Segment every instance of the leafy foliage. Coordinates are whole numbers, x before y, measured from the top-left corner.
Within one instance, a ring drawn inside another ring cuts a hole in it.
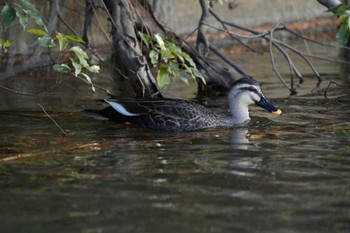
[[[336,42],[338,47],[346,45],[348,42],[350,34],[350,25],[349,21],[350,21],[349,15],[346,11],[350,10],[350,5],[342,4],[340,4],[330,9],[333,13],[334,14],[339,17],[339,22],[340,24],[337,30],[336,35]]]
[[[14,8],[11,5],[7,4],[3,7],[1,14],[2,21],[5,29],[6,30],[8,29],[14,20],[16,16],[16,12]]]
[[[4,40],[0,39],[0,52],[2,51],[6,53],[7,53],[8,49],[11,45],[11,42],[8,40]]]
[[[24,29],[27,25],[30,17],[31,18],[36,22],[36,24],[42,27],[47,31],[46,27],[44,23],[39,14],[38,10],[27,0],[17,0],[13,3],[9,3],[4,6],[2,10],[1,16],[3,24],[5,28],[5,30],[7,30],[16,18],[16,15],[19,19],[20,23]]]
[[[53,69],[58,72],[65,73],[72,72],[71,66],[74,70],[74,74],[77,78],[78,74],[83,77],[92,86],[92,90],[95,91],[93,84],[89,75],[83,72],[85,70],[94,73],[99,73],[100,67],[97,65],[90,65],[88,62],[89,57],[85,51],[80,46],[74,46],[68,49],[69,43],[70,41],[80,43],[85,43],[80,37],[73,35],[66,35],[58,32],[53,38],[49,34],[47,28],[38,11],[28,0],[17,0],[12,3],[9,3],[4,6],[1,12],[1,19],[5,30],[7,30],[15,20],[17,16],[21,25],[25,30],[30,19],[34,20],[35,22],[40,28],[33,28],[26,30],[27,32],[37,36],[37,41],[32,45],[44,48],[52,47],[56,47],[58,41],[58,48],[60,52],[67,50],[73,53],[75,57],[69,57],[71,67],[66,63],[57,64],[53,65]],[[6,40],[0,40],[0,51],[2,50],[6,53],[12,42]]]
[[[171,83],[171,77],[175,78],[179,78],[186,83],[188,83],[187,77],[184,73],[189,75],[193,78],[200,78],[204,82],[206,81],[198,69],[197,69],[195,64],[191,57],[186,53],[182,51],[180,47],[174,41],[170,39],[164,39],[158,34],[151,35],[140,32],[139,31],[139,35],[142,41],[149,50],[148,55],[152,64],[156,67],[158,67],[157,78],[157,82],[159,87],[161,88]]]

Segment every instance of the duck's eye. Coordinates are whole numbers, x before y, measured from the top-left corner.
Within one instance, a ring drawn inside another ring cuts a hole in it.
[[[252,92],[257,92],[257,90],[255,88],[251,87],[249,87],[248,90]]]
[[[243,87],[239,89],[242,90],[250,92],[253,92],[257,94],[259,94],[259,91],[254,87]]]

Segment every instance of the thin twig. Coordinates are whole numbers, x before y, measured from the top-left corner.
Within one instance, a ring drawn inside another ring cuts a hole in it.
[[[41,108],[46,116],[58,127],[63,134],[65,136],[67,136],[68,135],[64,129],[48,114],[43,107],[43,106],[38,103],[37,105]]]
[[[295,90],[288,86],[288,85],[284,80],[282,76],[280,74],[276,66],[274,57],[273,52],[273,41],[271,40],[269,40],[269,45],[270,49],[269,54],[270,52],[270,58],[273,70],[282,83],[291,93],[295,93]],[[270,38],[274,37],[273,36],[273,30],[270,30]]]
[[[308,57],[320,60],[326,61],[332,63],[337,63],[346,65],[350,65],[350,62],[348,61],[336,59],[325,58],[325,57],[320,56],[312,54],[304,54],[305,57]]]
[[[185,41],[195,33],[198,29],[198,27],[195,28],[195,29],[191,31],[188,35],[185,36],[183,40]]]
[[[92,85],[96,88],[104,91],[108,94],[111,94],[109,90],[101,86],[96,84],[92,84],[89,82],[84,78],[80,76],[74,76],[77,78],[82,81],[91,86]]]
[[[33,96],[37,94],[35,93],[33,93],[21,91],[9,88],[0,84],[0,88],[13,93],[21,95]]]
[[[309,60],[306,56],[309,56],[289,45],[279,40],[275,39],[273,39],[274,41],[283,46],[287,48],[297,54],[305,61],[316,76],[320,84],[321,80],[322,81],[319,74],[316,69]]]
[[[114,49],[114,45],[112,40],[109,35],[110,34],[106,32],[103,24],[102,23],[100,16],[96,13],[96,9],[93,5],[92,8],[94,12],[96,18],[99,25],[99,27],[97,28],[102,29],[100,30],[104,33],[105,37],[110,42]],[[105,9],[104,9],[105,11],[107,10]],[[115,49],[114,50],[115,52]]]
[[[299,77],[301,83],[303,80],[303,79],[302,75],[298,69],[297,69],[289,55],[278,43],[276,43],[273,41],[273,45],[278,49],[285,58],[287,61],[289,65],[292,79],[293,79],[294,73]],[[271,39],[273,40],[273,38]]]
[[[332,80],[331,80],[326,88],[324,92],[324,98],[327,98],[327,92],[331,85],[333,84],[339,87],[343,87],[346,88],[346,86],[342,85],[341,85],[337,83]]]
[[[269,30],[270,37],[266,33],[262,33],[258,31],[244,27],[240,25],[230,22],[224,20],[220,17],[211,9],[209,9],[209,12],[221,23],[241,30],[246,31],[269,41],[273,40],[273,43],[269,43],[279,49],[276,45],[276,43],[282,45],[302,57],[303,59],[308,65],[314,73],[318,79],[319,82],[321,82],[321,79],[319,74],[315,68],[312,64],[307,58],[307,55],[294,48],[279,40],[275,39],[271,37],[271,30],[275,31],[278,30],[284,30],[290,33],[303,39],[311,41],[322,45],[326,45],[325,43],[319,42],[305,37],[299,34],[295,33],[284,25],[283,24],[279,24],[272,29]],[[272,67],[277,75],[278,75],[280,79],[282,77],[280,75],[276,73],[276,67]],[[295,72],[298,73],[297,69],[296,71],[294,64],[292,67]],[[288,56],[287,54],[286,59],[290,61],[289,54]],[[274,58],[272,55],[272,60],[274,63]],[[315,56],[315,58],[320,58],[316,56]],[[271,50],[270,51],[270,56],[271,54]],[[331,46],[329,45],[327,44],[327,46]],[[271,45],[270,48],[271,49]]]
[[[233,62],[223,54],[220,50],[215,47],[211,45],[209,45],[209,49],[222,59],[228,64],[234,68],[237,72],[243,75],[247,75],[245,71],[236,64]]]
[[[261,34],[245,35],[236,33],[227,29],[228,28],[223,29],[212,25],[207,23],[204,23],[204,25],[205,25],[212,28],[217,30],[220,31],[225,32],[229,34],[231,34],[237,37],[240,37],[246,39],[261,39],[261,37],[262,37],[269,34],[269,31],[260,33]]]
[[[34,96],[39,94],[44,93],[53,89],[56,85],[60,85],[63,82],[70,78],[70,76],[67,76],[67,77],[59,81],[57,81],[53,84],[45,88],[45,89],[34,92],[27,92],[14,89],[10,88],[0,84],[0,88],[5,90],[19,95],[30,96]]]
[[[262,55],[264,52],[253,47],[248,45],[238,38],[239,37],[241,37],[247,39],[253,39],[257,38],[261,39],[261,35],[257,35],[247,36],[238,34],[231,31],[227,29],[225,29],[219,28],[209,24],[203,24],[205,25],[212,28],[216,29],[216,30],[228,33],[230,37],[238,41],[239,44],[254,52]]]
[[[226,26],[227,25],[231,26],[230,25],[230,23],[226,21],[218,15],[216,13],[213,9],[209,9],[209,11],[221,24],[233,39],[237,40],[240,44],[249,49],[253,51],[253,52],[260,53],[261,55],[261,51],[257,50],[254,48],[250,46],[245,43],[239,38],[240,36],[238,34],[236,35],[229,30]],[[260,34],[258,33],[254,33],[250,32],[253,34]]]
[[[121,70],[110,64],[104,61],[94,49],[89,45],[85,43],[81,43],[90,53],[91,54],[95,56],[99,61],[100,62],[104,64],[118,72],[122,77],[127,79],[128,78]],[[75,29],[71,28],[61,16],[59,12],[58,13],[58,17],[62,22],[68,29],[70,31],[75,35],[79,35],[73,30]],[[117,28],[114,21],[113,21],[111,16],[104,2],[102,1],[105,10],[109,16],[113,25]],[[113,43],[113,47],[114,49],[114,45]],[[104,33],[106,34],[105,31]],[[101,89],[103,89],[102,87]]]

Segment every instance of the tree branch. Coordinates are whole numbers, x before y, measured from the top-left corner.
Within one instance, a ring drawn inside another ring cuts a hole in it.
[[[297,54],[305,61],[317,78],[319,83],[321,81],[320,75],[312,64],[308,59],[307,56],[310,56],[281,41],[277,39],[273,38],[273,31],[280,31],[284,30],[299,38],[313,42],[322,45],[335,47],[335,46],[318,41],[307,38],[296,33],[289,29],[283,24],[278,24],[273,28],[266,32],[260,32],[225,20],[218,16],[213,9],[209,9],[209,11],[222,25],[225,29],[224,31],[228,33],[231,37],[236,38],[257,39],[263,39],[269,41],[270,45],[270,54],[272,66],[274,71],[278,77],[287,88],[293,92],[295,92],[293,85],[293,74],[296,74],[302,83],[302,75],[294,64],[288,53],[280,46],[282,46]],[[288,62],[291,72],[291,86],[288,86],[278,71],[275,64],[275,60],[271,50],[273,46],[281,53]],[[231,27],[251,33],[253,35],[243,35],[235,33],[227,29],[226,25]],[[319,57],[317,56],[310,55],[317,59]],[[334,4],[338,1],[336,1],[332,4]],[[218,30],[224,30],[220,29],[216,28]],[[251,47],[247,45],[246,46]]]
[[[204,28],[205,23],[207,20],[209,16],[209,12],[206,0],[199,0],[201,6],[202,12],[202,14],[199,23],[197,34],[197,39],[196,48],[199,53],[200,54],[206,57],[209,51],[209,43],[205,35]]]
[[[225,56],[220,50],[215,47],[211,45],[209,45],[210,50],[213,52],[228,64],[233,67],[236,71],[243,75],[247,75],[245,71],[236,64],[230,59]]]
[[[316,0],[321,4],[325,6],[325,7],[329,9],[334,7],[340,4],[341,4],[343,3],[339,0]]]
[[[138,81],[144,87],[143,91],[144,96],[149,97],[156,95],[161,96],[158,89],[156,82],[151,72],[146,59],[143,55],[135,32],[135,14],[134,9],[129,0],[116,0],[118,1],[109,0],[107,2],[109,6],[112,24],[113,24],[112,31],[112,35],[117,56],[116,57],[119,64],[124,68],[123,72],[135,85]]]

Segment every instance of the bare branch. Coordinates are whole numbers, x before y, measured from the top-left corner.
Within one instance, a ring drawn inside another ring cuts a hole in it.
[[[210,9],[209,11],[221,24],[224,28],[227,33],[234,39],[236,40],[242,45],[252,51],[257,53],[262,54],[262,52],[250,46],[243,42],[240,38],[247,38],[247,36],[245,36],[237,34],[234,33],[227,28],[226,25],[230,25],[231,27],[230,23],[221,18],[213,9]],[[252,37],[249,38],[256,38],[261,37],[263,36],[258,34],[260,33],[256,34]],[[219,28],[218,30],[220,30]]]
[[[238,38],[239,37],[241,37],[247,39],[253,39],[258,38],[258,39],[262,36],[260,35],[251,35],[253,36],[240,35],[229,30],[224,29],[213,26],[214,25],[204,24],[207,26],[215,29],[219,31],[225,32],[229,34],[231,38],[237,40],[240,44],[241,45],[254,52],[262,55],[265,52],[262,52],[262,51],[252,47],[248,45]],[[265,32],[264,34],[266,34]]]
[[[327,98],[327,94],[328,90],[332,84],[336,85],[336,86],[345,88],[349,88],[349,86],[347,86],[341,85],[337,83],[332,80],[331,80],[326,88],[324,92],[324,98]]]
[[[53,3],[54,1],[54,6],[53,6],[51,15],[50,20],[48,24],[48,33],[50,36],[52,32],[56,25],[59,12],[59,0],[54,0]]]
[[[202,14],[199,23],[197,35],[197,39],[196,48],[198,52],[202,55],[206,57],[209,51],[209,43],[205,35],[204,29],[204,25],[205,21],[207,21],[209,14],[208,8],[206,0],[199,0],[202,10]]]
[[[222,59],[228,64],[233,67],[236,71],[243,75],[247,75],[243,69],[238,66],[238,65],[233,62],[228,58],[219,50],[215,47],[211,45],[209,45],[210,50],[212,51],[218,56]]]
[[[274,41],[275,42],[287,48],[292,51],[298,55],[305,61],[316,76],[319,82],[321,82],[322,81],[319,74],[316,69],[312,64],[307,58],[305,54],[302,52],[287,44],[279,40],[275,39],[273,39]]]
[[[58,127],[63,134],[65,136],[67,136],[68,135],[64,129],[49,115],[43,107],[42,105],[38,104],[38,105],[43,111],[46,116]]]
[[[269,50],[270,58],[273,70],[282,83],[290,92],[295,94],[295,90],[286,83],[283,78],[280,74],[276,66],[274,57],[273,52],[273,40],[270,39],[269,41],[269,45],[270,51]],[[274,37],[273,36],[273,30],[270,30],[270,38]]]
[[[329,9],[334,7],[340,4],[341,4],[343,3],[339,0],[316,0],[321,4],[325,6],[325,7]]]

